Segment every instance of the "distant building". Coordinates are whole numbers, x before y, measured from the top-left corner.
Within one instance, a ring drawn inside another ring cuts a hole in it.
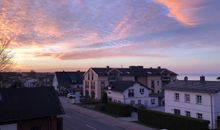
[[[142,85],[139,83],[132,81],[117,81],[108,86],[108,90],[106,91],[108,96],[108,100],[111,102],[126,104],[137,105],[141,105],[145,107],[153,107],[158,106],[158,98],[154,97],[150,97],[150,95],[152,92],[152,90],[151,89],[147,87]]]
[[[142,66],[131,66],[128,68],[111,68],[108,66],[105,68],[91,68],[84,74],[83,89],[83,93],[85,96],[87,95],[93,98],[98,100],[101,99],[103,93],[106,86],[107,86],[113,82],[118,81],[133,81],[138,82],[144,85],[145,86],[147,86],[153,90],[153,93],[161,93],[162,91],[162,86],[176,80],[177,76],[177,74],[167,69],[159,67],[157,68],[145,68]]]
[[[5,88],[16,87],[17,83],[16,85],[17,81],[20,81],[22,76],[20,73],[14,72],[0,72],[0,88]],[[19,87],[21,87],[20,85]]]
[[[56,92],[53,87],[37,87],[33,88],[4,88],[0,89],[0,129],[3,130],[62,130],[62,119],[57,117],[59,115],[64,114],[64,111],[62,107]]]
[[[40,87],[39,83],[37,79],[26,79],[24,82],[24,87]]]
[[[68,72],[62,71],[64,72],[55,72],[54,78],[53,80],[53,84],[54,88],[58,91],[60,89],[65,88],[80,89],[82,90],[83,84],[83,76],[84,72],[77,71],[75,72]]]
[[[190,81],[186,76],[184,80],[178,80],[169,84],[165,87],[165,112],[170,113],[201,119],[207,120],[210,121],[210,127],[211,129],[215,129],[220,128],[220,101],[219,103],[220,97],[220,82],[218,81],[205,81],[205,77],[201,75],[200,80],[196,81]]]

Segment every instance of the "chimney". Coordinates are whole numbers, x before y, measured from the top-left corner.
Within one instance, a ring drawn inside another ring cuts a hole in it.
[[[200,81],[203,82],[205,81],[205,76],[200,76]]]
[[[160,65],[159,67],[158,65],[158,69],[161,69]]]
[[[105,67],[108,69],[111,67],[107,66]]]
[[[186,76],[184,77],[184,81],[188,82],[186,81],[188,81],[188,77]]]

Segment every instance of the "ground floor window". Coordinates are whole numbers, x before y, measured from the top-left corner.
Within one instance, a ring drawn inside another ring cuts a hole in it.
[[[179,113],[181,113],[179,109],[174,109],[174,114],[179,115],[181,114]]]
[[[151,99],[151,104],[154,105],[155,103],[155,99]]]
[[[203,119],[203,117],[202,113],[197,113],[197,118],[199,119]]]
[[[130,102],[131,105],[135,104],[135,102],[136,101],[132,100]]]
[[[191,113],[189,111],[185,111],[185,115],[188,117],[191,117]]]

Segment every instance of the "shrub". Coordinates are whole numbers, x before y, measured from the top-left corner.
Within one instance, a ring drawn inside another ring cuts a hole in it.
[[[118,117],[126,117],[131,116],[132,108],[132,106],[121,104],[110,103],[106,104],[96,104],[95,106],[95,110],[101,111],[112,115]]]
[[[172,114],[155,111],[149,110],[139,110],[138,113],[138,118],[139,122],[140,122],[147,125],[154,126],[158,128],[165,128],[171,130],[209,130],[209,121],[202,120],[191,118],[186,117],[182,116],[177,116]]]

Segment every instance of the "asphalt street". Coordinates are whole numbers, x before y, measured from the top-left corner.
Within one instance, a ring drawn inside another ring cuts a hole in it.
[[[65,111],[65,115],[63,115],[63,130],[154,130],[154,129],[140,125],[135,123],[124,121],[121,120],[104,114],[94,111],[79,107],[80,106],[73,105],[67,102],[68,99],[61,97],[60,100],[62,104]]]

